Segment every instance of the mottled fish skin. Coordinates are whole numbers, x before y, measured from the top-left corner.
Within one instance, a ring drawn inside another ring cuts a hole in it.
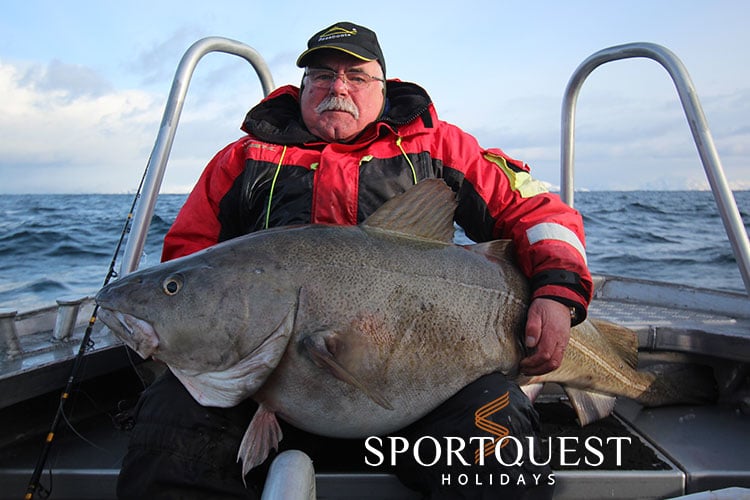
[[[305,431],[335,437],[358,437],[395,431],[423,416],[468,383],[493,370],[516,376],[522,352],[518,339],[524,324],[529,298],[528,282],[513,262],[509,242],[499,241],[467,246],[453,245],[454,193],[440,180],[427,180],[388,202],[359,227],[314,225],[266,230],[231,240],[194,254],[131,274],[104,288],[97,296],[103,320],[128,345],[145,357],[154,356],[167,364],[201,405],[229,407],[250,396],[262,404],[243,439],[239,455],[246,471],[262,462],[281,437],[274,418],[276,414]],[[589,322],[574,329],[562,368],[543,378],[526,382],[561,382],[581,391],[572,398],[579,411],[598,416],[612,409],[599,401],[618,394],[659,403],[660,395],[650,389],[654,376],[637,374],[634,367],[636,345],[614,346]],[[594,411],[586,400],[591,392],[598,394]]]

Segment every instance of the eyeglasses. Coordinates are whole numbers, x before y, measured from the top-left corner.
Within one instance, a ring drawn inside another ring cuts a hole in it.
[[[312,86],[318,89],[328,89],[334,83],[337,78],[341,78],[343,82],[347,85],[350,90],[355,91],[361,90],[373,81],[377,81],[384,82],[384,79],[372,76],[363,72],[354,70],[350,70],[340,74],[332,70],[326,69],[308,69],[305,74]]]

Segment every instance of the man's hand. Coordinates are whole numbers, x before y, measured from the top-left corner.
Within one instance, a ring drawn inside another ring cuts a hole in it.
[[[559,368],[562,361],[564,350],[570,338],[570,308],[561,303],[550,299],[538,298],[533,300],[528,310],[525,337],[526,345],[532,354],[521,361],[520,368],[525,375],[541,375]]]

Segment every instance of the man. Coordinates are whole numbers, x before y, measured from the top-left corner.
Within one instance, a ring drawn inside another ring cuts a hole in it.
[[[586,266],[582,218],[530,177],[527,166],[496,149],[482,149],[474,138],[454,126],[439,120],[427,92],[415,84],[385,79],[386,64],[374,31],[343,21],[314,34],[296,64],[306,70],[300,88],[289,86],[279,88],[248,112],[242,128],[248,134],[219,152],[208,165],[164,240],[163,260],[186,255],[228,239],[266,228],[303,223],[358,224],[391,197],[425,178],[441,178],[457,193],[458,203],[455,220],[476,242],[508,237],[514,241],[520,267],[529,278],[533,292],[523,339],[530,353],[520,364],[526,374],[541,374],[559,367],[572,325],[583,320],[592,292],[592,281]],[[260,491],[265,466],[248,476],[248,489],[242,484],[239,467],[234,461],[240,438],[256,405],[250,400],[232,409],[204,408],[196,403],[169,373],[146,390],[137,408],[136,424],[118,484],[121,497],[252,497]],[[485,418],[505,427],[515,436],[533,435],[537,429],[536,413],[517,385],[495,372],[470,384],[440,407],[399,434],[413,440],[421,436],[495,437],[476,426],[476,411],[502,399],[505,403]],[[525,455],[524,466],[506,468],[511,484],[500,485],[498,480],[469,485],[445,484],[445,475],[454,471],[447,463],[428,468],[405,458],[395,471],[406,484],[432,498],[546,498],[551,494],[549,468],[533,466]],[[315,438],[287,427],[282,447],[304,449],[320,462],[309,442]],[[497,463],[478,470],[499,471]],[[352,460],[363,460],[363,446]]]

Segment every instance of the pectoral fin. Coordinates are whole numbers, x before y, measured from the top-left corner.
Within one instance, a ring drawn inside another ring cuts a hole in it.
[[[302,339],[301,343],[312,360],[319,366],[327,369],[334,377],[355,387],[362,391],[374,402],[384,408],[390,410],[394,410],[389,401],[374,388],[367,385],[360,380],[338,361],[327,345],[326,341],[326,334],[308,335]],[[334,335],[329,332],[327,335]]]

